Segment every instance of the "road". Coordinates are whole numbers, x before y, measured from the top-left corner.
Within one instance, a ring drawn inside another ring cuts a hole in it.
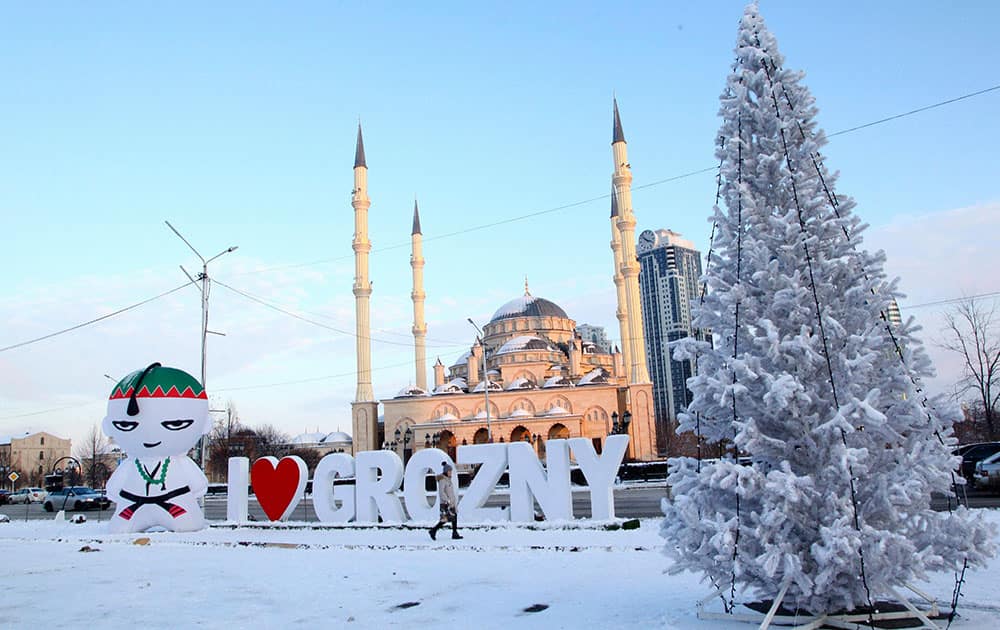
[[[632,486],[620,486],[615,488],[615,504],[617,516],[626,518],[653,517],[662,515],[659,508],[661,499],[667,495],[664,484],[643,484]],[[0,506],[0,513],[5,514],[13,520],[53,519],[53,514],[45,512],[40,504]],[[1000,508],[1000,494],[977,491],[968,491],[968,503],[970,508]],[[206,516],[211,521],[224,521],[226,517],[226,500],[224,496],[211,496],[206,498]],[[574,515],[578,518],[590,517],[589,494],[585,489],[573,492],[573,503]],[[312,506],[311,498],[305,498],[296,508],[289,520],[313,522],[318,520]],[[255,499],[251,496],[249,510],[252,518],[262,521],[267,519]],[[112,514],[111,510],[85,512],[89,520],[107,520]],[[495,493],[488,502],[487,506],[509,505],[508,496]],[[948,502],[946,497],[936,495],[931,505],[938,510],[947,509]]]

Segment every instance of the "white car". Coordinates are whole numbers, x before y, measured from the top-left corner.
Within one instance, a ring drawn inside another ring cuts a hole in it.
[[[24,503],[41,503],[46,498],[47,493],[44,489],[35,487],[28,487],[19,490],[10,494],[7,501],[11,504]]]
[[[976,464],[974,479],[974,485],[978,488],[1000,488],[1000,451],[989,457],[982,460]]]

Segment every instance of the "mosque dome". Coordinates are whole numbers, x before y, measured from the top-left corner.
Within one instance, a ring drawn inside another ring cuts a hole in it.
[[[524,317],[554,317],[568,319],[568,315],[560,306],[546,299],[527,294],[509,301],[501,306],[492,316],[490,323],[505,319]]]
[[[336,431],[328,434],[323,440],[324,443],[337,443],[341,442],[350,443],[352,442],[352,437],[344,432],[340,431]]]

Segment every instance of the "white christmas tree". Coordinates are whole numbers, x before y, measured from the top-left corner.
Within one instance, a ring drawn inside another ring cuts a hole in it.
[[[722,208],[715,207],[716,238],[706,277],[708,291],[694,318],[696,327],[713,331],[714,345],[687,339],[675,352],[676,359],[698,358],[698,374],[687,382],[694,397],[678,428],[729,445],[728,455],[719,460],[673,459],[669,480],[675,499],[666,505],[662,532],[675,569],[701,572],[728,597],[739,590],[761,599],[774,599],[784,590],[784,605],[817,614],[862,608],[933,571],[980,565],[993,551],[991,530],[963,508],[943,513],[930,510],[931,492],[950,493],[956,462],[951,428],[959,410],[939,399],[926,400],[915,384],[932,369],[911,324],[890,327],[884,315],[892,298],[901,296],[883,272],[884,255],[862,249],[862,226],[850,198],[832,194],[836,176],[824,170],[819,152],[826,139],[816,125],[814,100],[802,83],[803,74],[785,69],[775,40],[752,3],[740,21],[735,66],[722,97],[720,143]],[[750,457],[742,466],[735,455]]]

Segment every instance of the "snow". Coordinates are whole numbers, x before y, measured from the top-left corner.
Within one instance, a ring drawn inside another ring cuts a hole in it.
[[[544,384],[542,388],[568,387],[573,384],[564,376],[560,375],[550,377]]]
[[[497,356],[527,349],[538,350],[554,350],[551,345],[546,341],[537,336],[531,335],[521,335],[512,338],[503,344],[496,352]]]
[[[591,384],[607,384],[607,372],[602,368],[598,367],[584,375],[578,382],[576,386],[583,386]]]
[[[511,382],[506,388],[507,392],[508,391],[523,389],[533,389],[535,385],[531,381],[523,377],[518,377]]]
[[[0,524],[0,576],[8,603],[58,597],[60,610],[88,610],[87,620],[101,628],[342,626],[349,628],[423,627],[530,628],[653,628],[704,630],[752,628],[749,624],[698,620],[694,604],[709,592],[693,573],[667,575],[657,519],[642,520],[640,529],[605,531],[585,521],[562,526],[542,522],[535,527],[461,527],[464,540],[452,541],[445,535],[432,542],[424,529],[401,527],[317,527],[315,523],[235,528],[222,525],[190,533],[111,534],[90,514],[82,525],[46,520]],[[994,628],[1000,608],[996,603],[1000,562],[994,558],[986,568],[968,573],[955,630]],[[2,615],[4,628],[38,627],[38,607],[6,606]],[[953,586],[953,575],[943,572],[918,585],[947,609]],[[1000,510],[980,510],[989,522],[1000,523]],[[523,610],[537,603],[549,608],[533,614]],[[399,609],[399,605],[417,601],[417,606]]]
[[[298,445],[305,445],[318,444],[322,442],[326,435],[324,432],[310,432],[297,435],[289,440],[289,444]]]

